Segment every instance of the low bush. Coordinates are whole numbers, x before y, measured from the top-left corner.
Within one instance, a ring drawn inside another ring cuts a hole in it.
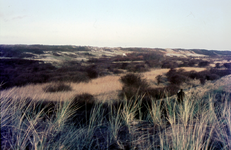
[[[43,88],[44,91],[47,92],[58,92],[71,91],[72,90],[71,86],[63,83],[53,83]]]
[[[200,78],[200,82],[203,86],[205,84],[206,80],[205,78]]]
[[[215,68],[221,68],[221,64],[220,63],[216,63],[215,66]]]
[[[89,78],[94,79],[92,78],[97,78],[98,76],[98,72],[93,68],[88,68],[86,71],[88,75]]]
[[[186,72],[182,69],[178,70],[174,69],[170,69],[167,73],[166,75],[168,79],[171,84],[179,86],[180,85],[185,82],[188,82],[189,80],[188,73]]]
[[[163,63],[161,67],[162,68],[174,68],[178,67],[178,64],[176,62],[172,62],[171,60],[171,62],[167,61],[168,62],[163,62]]]
[[[111,71],[115,74],[119,74],[124,72],[118,69],[113,69],[113,71]]]
[[[157,86],[158,85],[163,82],[164,82],[164,80],[162,75],[157,75],[159,76],[155,76],[157,77],[155,78],[157,82]]]
[[[231,63],[224,63],[224,67],[228,68],[226,69],[231,69]]]
[[[188,76],[192,79],[198,79],[203,78],[203,75],[195,71],[190,71]]]
[[[122,82],[123,86],[122,91],[119,95],[120,99],[121,98],[125,96],[128,98],[126,99],[130,99],[136,95],[140,95],[144,94],[145,90],[149,87],[149,85],[146,80],[142,78],[140,74],[136,74],[131,73],[127,74],[121,77],[120,80]]]
[[[207,76],[206,74],[206,79],[209,80],[216,80],[220,78],[220,76],[216,74],[208,74]]]
[[[189,78],[186,76],[178,74],[174,75],[169,78],[170,83],[174,85],[181,85],[181,84],[186,82],[189,81]]]
[[[151,97],[155,99],[160,99],[175,95],[176,93],[177,95],[177,91],[180,89],[179,86],[171,84],[167,86],[162,88],[149,88],[144,92],[148,95],[147,96]]]
[[[120,80],[124,86],[129,86],[139,88],[147,88],[149,86],[146,80],[142,78],[140,74],[136,74],[130,73],[128,74],[127,74],[121,77]]]
[[[211,74],[215,74],[221,77],[231,74],[231,69],[227,69],[223,70],[214,68],[210,70],[210,71]]]
[[[207,61],[202,61],[200,62],[199,62],[198,66],[201,67],[205,67],[209,65],[211,63]]]

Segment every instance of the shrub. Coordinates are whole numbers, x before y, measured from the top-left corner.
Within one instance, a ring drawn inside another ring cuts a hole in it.
[[[203,78],[203,75],[195,71],[190,71],[189,73],[189,77],[192,79],[198,79]]]
[[[162,88],[149,88],[142,92],[146,94],[145,95],[143,99],[144,99],[148,101],[152,100],[153,99],[160,99],[172,96],[178,93],[176,92],[180,89],[179,86],[171,84],[167,86]]]
[[[188,74],[189,73],[187,73],[182,69],[178,70],[178,71],[175,69],[170,69],[167,73],[166,75],[170,83],[173,84],[178,85],[178,86],[185,82],[189,81]]]
[[[126,74],[126,75],[121,77],[120,80],[124,85],[125,86],[130,86],[138,88],[147,88],[149,86],[146,80],[144,79],[142,79],[141,75],[137,74],[129,73],[130,74]]]
[[[126,70],[129,72],[136,72],[136,70],[135,66],[136,68],[135,64],[131,63],[128,65],[127,64]]]
[[[144,72],[149,71],[149,70],[147,66],[146,64],[146,66],[143,64],[137,64],[135,67],[135,72]]]
[[[162,68],[174,68],[178,67],[178,64],[176,62],[170,61],[166,61],[168,62],[164,62],[161,67]]]
[[[113,73],[115,74],[119,74],[124,72],[118,69],[113,69]]]
[[[63,83],[54,83],[52,84],[51,84],[43,88],[44,91],[47,92],[59,92],[70,91],[73,89],[70,87],[71,86]]]
[[[225,67],[229,69],[231,69],[231,63],[224,63],[224,67]]]
[[[91,68],[88,68],[86,71],[88,75],[88,77],[92,79],[93,78],[97,78],[98,77],[98,73],[95,69]]]
[[[162,76],[161,75],[157,75],[159,76],[156,76],[157,84],[159,85],[161,81]]]
[[[203,86],[204,85],[206,80],[204,79],[206,78],[200,78],[200,82]]]
[[[200,67],[205,67],[209,65],[211,63],[207,61],[202,61],[197,65]]]
[[[123,84],[123,85],[122,93],[119,94],[119,98],[120,96],[122,99],[125,94],[128,100],[129,99],[138,94],[140,95],[144,94],[145,90],[149,87],[149,85],[145,79],[142,79],[141,75],[137,74],[136,74],[131,73],[127,74],[121,77],[120,80]]]
[[[185,82],[189,81],[189,78],[183,75],[176,74],[176,75],[171,76],[169,80],[171,84],[180,85]]]
[[[75,82],[88,82],[90,80],[88,76],[87,76],[85,72],[84,73],[80,72],[76,72],[74,76],[73,74],[70,78],[69,76],[70,81]]]
[[[191,60],[188,62],[188,66],[192,67],[196,65],[197,64],[197,60]]]
[[[220,63],[216,63],[215,66],[215,68],[221,68],[221,64]]]
[[[220,76],[216,74],[208,74],[210,75],[206,75],[206,79],[209,80],[216,80],[220,78]]]
[[[122,99],[123,99],[125,95],[128,100],[129,100],[133,97],[134,99],[134,95],[135,97],[138,93],[140,95],[142,93],[140,89],[135,87],[129,86],[124,86],[121,93],[119,93],[119,97]]]
[[[160,99],[165,97],[164,88],[150,88],[146,90],[147,97],[144,98],[147,100],[149,100],[149,97],[151,97],[155,99]]]
[[[173,68],[172,68],[167,72],[166,76],[169,78],[177,73],[177,70]]]
[[[212,74],[215,74],[221,77],[231,74],[231,70],[225,69],[227,70],[221,70],[213,68],[213,69],[210,70],[211,75]]]
[[[129,63],[122,63],[121,68],[122,69],[126,69],[126,67],[127,67]]]

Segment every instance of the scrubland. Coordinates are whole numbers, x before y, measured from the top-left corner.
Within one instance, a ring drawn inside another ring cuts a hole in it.
[[[40,85],[28,85],[28,87],[14,88],[8,90],[8,92],[2,90],[0,95],[1,103],[1,139],[2,149],[194,149],[230,149],[231,137],[231,103],[230,84],[231,76],[227,76],[215,81],[209,81],[198,87],[191,88],[184,92],[187,94],[183,103],[178,103],[175,96],[158,99],[150,98],[151,100],[144,99],[145,95],[133,94],[135,95],[128,100],[125,94],[124,97],[116,100],[98,101],[92,96],[82,94],[72,95],[72,91],[66,92],[42,93],[44,94],[51,94],[46,98],[37,91],[41,99],[33,100],[33,97],[29,98],[26,96],[26,92],[36,91]],[[107,84],[114,79],[118,80],[119,76],[106,77],[104,80]],[[100,78],[86,84],[100,84]],[[56,101],[49,102],[45,100],[55,97]],[[70,85],[73,89],[78,89],[71,82]],[[103,91],[95,89],[95,95]],[[101,85],[110,91],[106,85]],[[117,88],[122,88],[120,84]]]
[[[101,100],[113,99],[117,99],[118,98],[118,94],[122,88],[122,83],[119,81],[120,77],[124,75],[125,74],[121,74],[117,75],[112,75],[101,77],[99,77],[88,82],[82,82],[78,83],[72,82],[61,82],[66,84],[71,87],[71,90],[67,91],[59,92],[52,92],[54,93],[46,92],[42,89],[49,85],[53,85],[57,84],[57,82],[53,82],[40,84],[30,84],[25,86],[19,87],[14,87],[7,90],[3,90],[1,93],[4,95],[10,95],[14,97],[15,98],[30,98],[36,100],[41,100],[39,99],[55,101],[59,100],[63,101],[72,97],[76,94],[88,93],[93,95],[97,97]],[[153,69],[147,72],[141,73],[142,77],[146,79],[151,87],[156,88],[161,87],[165,87],[165,84],[159,85],[157,85],[156,77],[159,75],[163,75],[163,76],[171,69]],[[206,68],[184,67],[180,69],[185,69],[185,71],[191,71],[195,70],[198,71],[202,71],[206,69]],[[180,68],[176,69],[179,70]]]
[[[129,149],[192,150],[231,150],[231,66],[229,52],[223,52],[199,50],[190,50],[186,53],[182,49],[168,50],[161,49],[119,48],[120,55],[126,50],[126,58],[113,53],[114,49],[101,48],[105,54],[110,52],[110,57],[101,55],[98,51],[89,49],[92,47],[69,47],[61,46],[51,47],[35,46],[26,47],[30,53],[24,53],[25,49],[19,45],[20,51],[16,54],[20,59],[4,59],[0,60],[0,70],[1,128],[1,149],[75,149],[79,150],[94,149],[104,150],[109,149]],[[23,59],[25,57],[44,57],[48,54],[60,60],[74,58],[61,64],[56,62],[52,63]],[[0,52],[4,57],[13,56],[17,50],[12,47],[3,47]],[[182,103],[177,100],[176,94],[179,89],[183,89],[186,95]],[[170,52],[175,55],[184,57],[167,57]],[[43,51],[38,51],[32,47],[45,49]],[[198,56],[202,58],[194,58],[191,54]],[[65,49],[69,50],[68,54]],[[226,54],[228,56],[220,56]]]

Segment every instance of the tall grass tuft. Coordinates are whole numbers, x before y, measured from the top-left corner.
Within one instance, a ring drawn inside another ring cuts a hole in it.
[[[191,94],[189,90],[182,104],[177,103],[176,96],[174,96],[157,100],[150,98],[150,101],[145,101],[144,96],[136,94],[130,99],[124,98],[119,100],[117,104],[110,102],[98,102],[89,94],[78,95],[69,100],[52,102],[13,98],[11,95],[6,95],[0,94],[1,104],[1,149],[76,149],[80,150],[91,149],[169,149],[181,150],[183,149],[192,150],[207,150],[218,149],[229,150],[231,147],[231,105],[229,93],[219,97],[214,91],[207,93],[201,97]],[[86,122],[81,121],[84,117]]]

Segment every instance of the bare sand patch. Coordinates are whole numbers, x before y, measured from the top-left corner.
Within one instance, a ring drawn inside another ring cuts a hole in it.
[[[170,56],[171,58],[171,56],[184,57],[192,56],[195,57],[207,57],[205,55],[199,54],[196,53],[192,51],[178,50],[177,51],[169,48],[168,49],[167,47],[166,52],[164,52],[166,56]]]

